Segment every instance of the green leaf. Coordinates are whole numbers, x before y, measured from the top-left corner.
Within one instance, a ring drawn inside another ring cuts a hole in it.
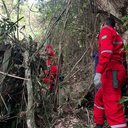
[[[128,101],[128,96],[126,96],[122,98],[119,102],[119,104],[121,104]]]

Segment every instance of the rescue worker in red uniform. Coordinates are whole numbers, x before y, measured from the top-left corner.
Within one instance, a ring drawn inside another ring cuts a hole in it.
[[[124,64],[124,54],[125,54],[123,42],[121,37],[115,29],[114,30],[115,25],[115,21],[113,18],[109,17],[105,20],[104,26],[101,28],[98,39],[98,49],[99,59],[98,64],[96,68],[96,73],[94,77],[94,82],[95,86],[98,90],[95,96],[94,103],[94,121],[96,124],[96,128],[103,128],[104,121],[106,117],[106,119],[111,128],[127,128],[126,124],[126,120],[124,114],[122,106],[119,102],[121,98],[122,94],[121,93],[121,89],[124,84],[126,80],[126,72],[123,62]]]
[[[58,65],[57,67],[56,63],[54,59],[56,56],[56,55],[53,49],[53,46],[49,44],[49,46],[48,44],[45,48],[45,50],[47,57],[46,64],[47,68],[48,69],[44,71],[44,75],[43,79],[42,79],[44,83],[48,86],[50,92],[53,92],[54,88],[54,86],[58,70]]]

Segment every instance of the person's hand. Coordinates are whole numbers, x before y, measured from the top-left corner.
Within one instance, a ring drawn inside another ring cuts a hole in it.
[[[101,73],[96,73],[94,77],[94,84],[96,88],[96,89],[100,89],[99,88],[101,85]]]

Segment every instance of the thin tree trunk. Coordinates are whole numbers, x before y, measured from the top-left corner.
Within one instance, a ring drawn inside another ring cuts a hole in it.
[[[28,128],[36,128],[34,116],[33,103],[33,91],[32,86],[31,75],[31,71],[29,65],[29,54],[27,50],[24,54],[25,64],[26,70],[25,71],[25,75],[26,79],[30,79],[26,81],[28,99],[27,112],[26,117],[27,115],[27,124]]]

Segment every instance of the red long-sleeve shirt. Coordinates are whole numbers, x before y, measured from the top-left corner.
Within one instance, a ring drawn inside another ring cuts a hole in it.
[[[49,58],[46,62],[48,69],[44,71],[45,75],[44,79],[43,77],[43,82],[48,85],[54,84],[54,80],[55,81],[58,70],[58,66],[56,64],[52,64],[52,60],[50,59]]]
[[[105,25],[101,30],[99,34],[98,48],[99,56],[99,60],[96,70],[96,72],[102,73],[107,69],[117,68],[118,66],[116,68],[116,65],[113,65],[115,61],[116,64],[117,62],[121,63],[126,60],[124,60],[124,55],[125,51],[124,50],[124,46],[123,41],[121,37],[114,28],[113,28],[109,26]]]

